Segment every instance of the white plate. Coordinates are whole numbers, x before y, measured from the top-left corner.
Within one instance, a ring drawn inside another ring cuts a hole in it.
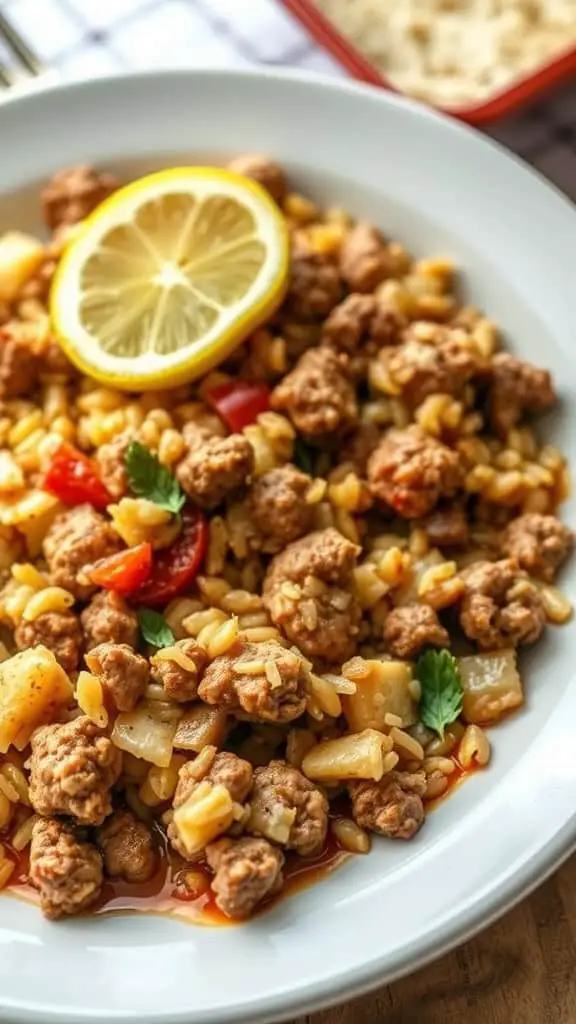
[[[355,994],[412,969],[470,935],[521,896],[566,856],[576,837],[576,763],[573,740],[576,705],[573,626],[554,631],[525,661],[528,707],[492,733],[494,757],[490,770],[477,774],[432,814],[420,835],[410,844],[376,842],[370,856],[353,860],[327,880],[281,903],[271,912],[242,927],[218,929],[194,927],[163,918],[131,916],[47,924],[36,908],[6,897],[0,901],[0,1021],[48,1024],[95,1021],[204,1024],[259,1023],[297,1014]],[[94,161],[121,170],[140,171],[178,162],[222,159],[241,150],[267,150],[288,167],[293,181],[306,192],[370,218],[418,254],[449,254],[461,264],[470,296],[503,326],[511,346],[525,357],[553,369],[564,400],[563,411],[547,424],[554,438],[574,459],[576,370],[574,358],[576,214],[570,204],[535,175],[485,139],[412,103],[357,86],[268,72],[201,72],[157,74],[58,88],[5,102],[0,108],[0,192],[15,192],[0,202],[1,227],[36,226],[37,184],[56,168],[79,161]]]

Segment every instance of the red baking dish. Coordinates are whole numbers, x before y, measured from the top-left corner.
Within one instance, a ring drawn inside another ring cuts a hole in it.
[[[447,113],[470,124],[480,125],[513,112],[530,102],[538,95],[567,79],[576,72],[576,48],[570,48],[552,61],[540,67],[532,74],[515,81],[512,86],[491,96],[482,102],[464,107],[443,108]],[[359,80],[382,87],[394,92],[399,92],[337,29],[317,8],[312,0],[279,0],[298,19],[307,30],[350,74]]]

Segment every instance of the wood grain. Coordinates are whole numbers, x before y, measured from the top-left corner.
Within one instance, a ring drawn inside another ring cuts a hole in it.
[[[299,1018],[291,1024],[576,1024],[576,854],[559,872],[522,903],[489,929],[430,966],[371,995],[328,1011]]]

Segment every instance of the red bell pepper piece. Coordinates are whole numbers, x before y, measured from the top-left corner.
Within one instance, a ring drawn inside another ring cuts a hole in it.
[[[150,576],[152,565],[152,548],[150,543],[145,542],[138,545],[102,559],[95,563],[86,574],[94,584],[125,597],[131,595],[136,591],[147,581]]]
[[[49,467],[42,483],[42,489],[56,496],[66,505],[71,506],[88,503],[98,510],[102,510],[114,500],[101,479],[95,462],[66,442],[62,442],[52,454]]]
[[[130,595],[135,603],[152,607],[162,606],[186,590],[198,573],[208,545],[208,525],[204,514],[192,505],[187,505],[182,512],[182,531],[171,546],[155,553],[153,565],[149,578],[137,592]]]
[[[268,410],[270,406],[270,391],[266,384],[258,381],[251,381],[239,380],[218,387],[207,393],[206,400],[216,411],[231,432],[240,432],[246,426],[254,422],[260,414]]]

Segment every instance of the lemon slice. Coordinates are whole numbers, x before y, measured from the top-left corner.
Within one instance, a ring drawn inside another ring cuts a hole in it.
[[[87,218],[62,257],[51,291],[50,309],[54,330],[67,356],[82,371],[107,384],[130,390],[168,387],[189,381],[223,360],[253,330],[273,313],[284,297],[288,273],[289,251],[288,231],[282,214],[270,196],[257,184],[237,174],[211,167],[186,167],[162,171],[140,179],[114,193]]]

